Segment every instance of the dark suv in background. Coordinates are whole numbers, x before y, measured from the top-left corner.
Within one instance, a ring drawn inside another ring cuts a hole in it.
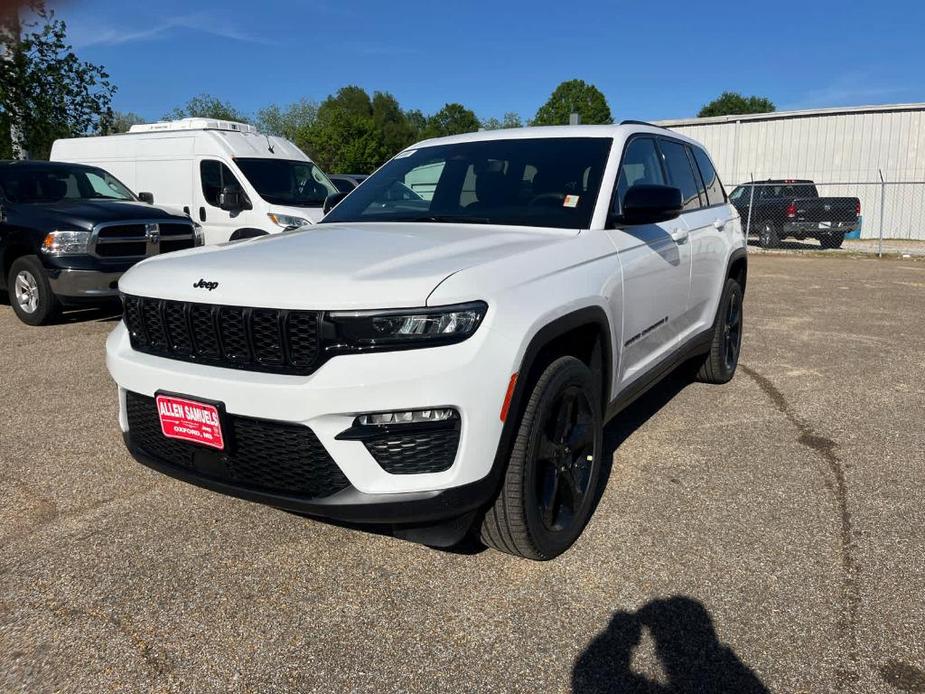
[[[62,307],[110,300],[118,296],[118,278],[138,261],[156,254],[201,245],[200,234],[189,217],[171,213],[141,201],[125,186],[109,173],[99,168],[74,164],[30,161],[0,162],[0,286],[8,291],[10,303],[18,317],[27,324],[38,325],[51,321]]]

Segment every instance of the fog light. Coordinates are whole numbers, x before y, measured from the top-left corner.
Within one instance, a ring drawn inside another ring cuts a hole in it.
[[[357,417],[356,423],[361,426],[377,426],[401,424],[415,424],[447,421],[458,416],[455,410],[450,408],[436,408],[430,409],[363,414]]]

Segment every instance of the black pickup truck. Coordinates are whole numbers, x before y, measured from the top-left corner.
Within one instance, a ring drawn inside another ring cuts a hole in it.
[[[820,197],[813,180],[769,180],[737,186],[728,197],[740,214],[744,228],[747,223],[751,232],[757,234],[760,246],[764,248],[776,247],[785,238],[792,237],[797,239],[816,238],[824,248],[839,248],[842,244],[845,234],[856,229],[861,211],[859,198],[850,197]]]
[[[110,300],[118,296],[118,278],[138,261],[156,254],[201,245],[201,235],[189,217],[171,213],[141,201],[117,179],[102,169],[74,164],[31,161],[17,162],[0,162],[0,287],[7,290],[12,307],[18,317],[27,324],[38,325],[51,321],[62,307]]]

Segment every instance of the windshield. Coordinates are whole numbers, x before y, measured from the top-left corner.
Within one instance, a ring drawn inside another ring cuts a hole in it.
[[[81,168],[70,169],[60,166],[6,166],[0,168],[0,190],[11,203],[53,203],[61,201],[101,199],[135,201],[135,197],[129,189],[109,173],[101,169]]]
[[[336,188],[319,168],[309,161],[282,160],[261,158],[235,158],[235,162],[259,195],[268,203],[280,205],[302,207],[321,207],[328,195],[338,192]]]
[[[525,138],[502,140],[487,140],[434,146],[402,152],[385,165],[341,202],[324,218],[323,222],[368,221],[421,222],[448,222],[548,227],[577,229],[589,227],[612,140],[608,138]]]

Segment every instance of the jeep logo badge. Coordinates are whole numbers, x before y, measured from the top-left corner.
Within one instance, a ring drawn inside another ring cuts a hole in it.
[[[219,282],[210,282],[205,280],[201,278],[199,281],[193,284],[193,288],[197,288],[206,289],[210,292],[219,286]]]

